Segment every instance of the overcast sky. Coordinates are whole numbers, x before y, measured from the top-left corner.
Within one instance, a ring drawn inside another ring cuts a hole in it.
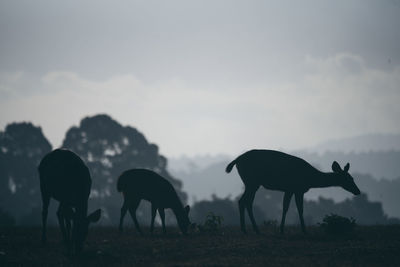
[[[79,123],[83,116],[106,113],[125,125],[132,125],[145,134],[149,141],[159,144],[161,153],[167,156],[226,153],[235,154],[251,148],[272,148],[295,149],[313,146],[321,141],[372,133],[400,133],[400,0],[290,1],[187,1],[36,1],[0,0],[0,130],[11,121],[30,121],[40,126],[55,148],[60,145],[68,128]]]

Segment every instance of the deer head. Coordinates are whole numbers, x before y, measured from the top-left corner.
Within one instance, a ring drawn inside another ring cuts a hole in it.
[[[99,221],[99,220],[101,216],[101,209],[98,209],[86,217],[80,220],[76,218],[77,214],[73,214],[77,221],[77,225],[74,229],[74,233],[73,233],[75,236],[74,243],[76,251],[79,252],[83,249],[83,245],[87,237],[88,233],[89,224],[92,223]]]
[[[189,215],[190,207],[188,204],[187,207],[186,205],[178,215],[177,213],[177,219],[179,227],[184,235],[185,234],[186,234],[188,230],[189,226],[191,223],[189,219]]]
[[[335,174],[337,175],[339,184],[342,188],[354,194],[355,195],[359,195],[360,191],[356,184],[355,185],[354,178],[348,173],[349,167],[350,169],[350,165],[348,162],[345,166],[343,170],[335,160],[332,165],[332,169]]]

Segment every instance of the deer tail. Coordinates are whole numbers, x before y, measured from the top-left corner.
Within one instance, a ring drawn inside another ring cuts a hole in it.
[[[230,173],[232,169],[236,163],[236,159],[232,161],[232,162],[227,165],[226,170],[225,168],[226,173]]]

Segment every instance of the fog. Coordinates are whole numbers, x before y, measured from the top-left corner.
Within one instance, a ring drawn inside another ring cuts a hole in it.
[[[167,156],[226,153],[232,155],[253,147],[300,149],[316,145],[327,140],[344,138],[366,134],[396,134],[400,132],[399,115],[400,85],[400,1],[304,1],[296,3],[280,1],[120,1],[111,3],[107,1],[1,1],[0,9],[0,129],[12,121],[31,121],[41,126],[54,147],[61,145],[66,130],[87,115],[107,113],[126,125],[138,127],[151,140],[159,144],[161,152]]]

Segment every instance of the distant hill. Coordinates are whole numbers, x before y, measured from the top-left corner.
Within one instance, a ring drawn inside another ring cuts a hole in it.
[[[295,151],[290,153],[303,158],[322,171],[330,171],[332,162],[336,160],[343,166],[345,163],[350,162],[350,172],[354,177],[361,190],[366,193],[372,201],[378,201],[382,202],[384,211],[390,216],[400,217],[400,211],[397,207],[400,200],[400,169],[400,151],[375,151],[354,153],[332,152],[321,153],[302,151]],[[234,157],[220,155],[214,158],[216,161],[212,163],[212,157],[205,156],[196,158],[185,157],[185,162],[189,164],[184,167],[184,161],[179,165],[173,165],[178,161],[177,159],[170,161],[169,170],[172,174],[183,182],[183,189],[188,193],[190,202],[202,200],[206,199],[211,200],[213,194],[221,198],[229,196],[235,198],[243,192],[243,184],[235,169],[229,175],[224,172],[226,166]],[[306,198],[316,200],[320,195],[338,201],[351,197],[351,194],[339,188],[328,188],[326,189],[315,189],[311,190],[306,194]],[[201,164],[198,164],[198,159],[202,159]]]
[[[353,173],[352,176],[354,177],[355,181],[362,192],[367,194],[369,199],[372,201],[377,201],[381,202],[384,212],[390,216],[400,218],[400,210],[398,204],[400,201],[400,194],[397,192],[400,192],[400,178],[392,180],[378,180],[370,175],[368,175],[357,173]],[[328,198],[333,199],[337,202],[342,201],[353,196],[349,193],[341,188],[337,187],[331,187],[333,188],[315,189],[311,190],[305,195],[307,199],[311,199],[316,200],[321,196]]]
[[[319,153],[303,151],[289,152],[306,160],[323,171],[330,171],[331,169],[332,162],[336,160],[343,165],[349,162],[350,164],[350,172],[353,173],[357,172],[364,174],[369,174],[378,179],[385,179],[392,180],[400,177],[400,151],[390,150],[392,151],[380,151],[358,152],[337,152],[329,151],[321,154]]]
[[[400,134],[370,134],[366,135],[363,135],[346,138],[325,141],[315,146],[310,148],[311,151],[322,153],[328,151],[343,152],[347,153],[352,152],[356,152],[383,151],[389,151],[393,150],[400,151]]]
[[[361,173],[370,174],[379,179],[384,178],[392,180],[400,176],[400,134],[371,134],[333,140],[329,140],[316,146],[295,151],[283,151],[285,152],[296,155],[305,159],[326,171],[330,169],[331,164],[335,160],[343,164],[347,162],[351,162],[351,171]],[[239,155],[233,155],[220,154],[216,155],[202,155],[190,157],[184,155],[180,157],[170,158],[168,168],[173,172],[188,172],[199,171],[219,162],[227,162]]]
[[[236,197],[242,190],[243,184],[236,171],[229,174],[225,173],[225,168],[228,162],[229,161],[220,161],[209,165],[201,169],[194,169],[187,171],[172,169],[168,169],[174,177],[179,177],[183,183],[183,190],[189,194],[189,202],[192,203],[197,201],[206,199],[211,200],[213,194],[219,197],[224,198],[229,196]]]
[[[178,172],[188,172],[199,171],[209,167],[209,166],[219,162],[229,161],[232,157],[228,155],[224,154],[220,154],[216,155],[198,155],[191,157],[184,155],[177,157],[168,157],[168,168],[173,171]]]

